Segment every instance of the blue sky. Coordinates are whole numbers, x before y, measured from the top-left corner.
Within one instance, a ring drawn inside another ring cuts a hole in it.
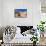
[[[23,12],[27,11],[27,9],[16,9],[15,12]]]

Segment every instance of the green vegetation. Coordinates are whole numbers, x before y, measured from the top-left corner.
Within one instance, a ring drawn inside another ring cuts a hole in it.
[[[42,21],[41,20],[39,25],[37,25],[37,29],[43,32],[44,32],[44,26],[45,22]]]

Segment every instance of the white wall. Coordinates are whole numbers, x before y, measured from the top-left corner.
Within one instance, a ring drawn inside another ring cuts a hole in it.
[[[38,0],[2,0],[3,2],[3,8],[2,9],[3,13],[2,14],[3,18],[0,20],[2,20],[2,24],[3,26],[8,25],[15,25],[13,24],[18,25],[32,25],[36,26],[40,19],[40,1]],[[14,15],[14,9],[18,9],[19,8],[23,9],[23,8],[27,9],[27,18],[15,18]]]
[[[2,8],[1,3],[2,1],[0,0],[0,26],[1,24],[1,14],[2,16],[1,11]]]
[[[33,25],[34,27],[38,25],[36,24],[39,24],[41,17],[40,13],[41,15],[40,11],[41,5],[40,4],[40,0],[33,0],[32,5],[32,9],[33,21]]]
[[[4,21],[3,18],[4,18],[3,15],[3,0],[0,0],[0,25],[1,27]]]

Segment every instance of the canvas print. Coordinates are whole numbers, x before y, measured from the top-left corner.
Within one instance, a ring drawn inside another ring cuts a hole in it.
[[[16,18],[26,18],[27,16],[27,9],[15,9],[15,13],[14,13]]]

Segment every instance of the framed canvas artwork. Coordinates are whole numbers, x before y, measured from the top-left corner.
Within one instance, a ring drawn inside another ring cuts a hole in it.
[[[15,12],[14,14],[16,18],[26,18],[27,16],[27,9],[15,9],[14,13]]]

